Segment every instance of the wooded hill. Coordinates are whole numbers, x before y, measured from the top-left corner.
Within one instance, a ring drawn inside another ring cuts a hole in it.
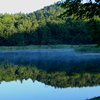
[[[91,33],[92,29],[90,28],[91,24],[90,24],[85,20],[86,21],[79,20],[81,21],[75,21],[71,18],[70,17],[62,19],[57,17],[58,16],[63,12],[64,12],[64,9],[54,4],[43,8],[43,9],[35,11],[35,12],[27,14],[20,13],[12,14],[0,14],[0,46],[16,46],[33,45],[42,45],[59,44],[88,44],[95,43],[95,41],[91,41]],[[100,23],[100,19],[99,18],[98,23]]]

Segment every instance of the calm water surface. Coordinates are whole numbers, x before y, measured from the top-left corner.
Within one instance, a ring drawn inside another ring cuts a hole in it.
[[[76,52],[72,49],[39,49],[40,50],[36,49],[32,50],[0,50],[0,62],[1,60],[0,67],[0,83],[1,81],[0,88],[0,100],[84,100],[92,98],[98,96],[100,96],[100,81],[99,83],[100,75],[100,68],[99,70],[100,62],[100,53],[92,53]],[[29,65],[35,66],[35,68],[31,67],[27,68],[28,64]],[[74,71],[70,69],[75,65]],[[9,63],[4,61],[8,61],[13,64],[7,64]],[[53,72],[53,73],[50,72],[54,71]]]
[[[80,87],[76,87],[70,88],[72,87],[64,88],[55,88],[48,85],[46,85],[43,83],[36,81],[33,83],[34,82],[30,79],[26,80],[23,80],[23,81],[22,85],[20,81],[3,82],[0,85],[0,100],[84,100],[88,99],[92,97],[99,96],[100,94],[100,86],[86,87],[78,88]]]

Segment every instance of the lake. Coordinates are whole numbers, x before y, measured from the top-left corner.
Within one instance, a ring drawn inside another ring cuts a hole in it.
[[[32,49],[30,50],[0,50],[0,96],[0,100],[84,100],[99,96],[100,96],[100,53],[84,52],[77,52],[72,49]]]

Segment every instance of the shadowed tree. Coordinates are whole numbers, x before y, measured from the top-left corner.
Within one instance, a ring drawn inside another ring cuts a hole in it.
[[[64,11],[60,16],[64,16],[62,17],[67,16],[71,16],[75,18],[76,19],[85,19],[86,18],[90,20],[96,17],[96,16],[100,17],[100,0],[92,0],[94,1],[88,0],[85,2],[82,0],[63,0],[65,1],[58,2],[58,5],[64,8],[65,9],[65,13]]]
[[[65,9],[65,13],[64,11],[62,14],[61,13],[59,17],[67,17],[69,16],[77,20],[82,19],[84,19],[90,22],[91,24],[92,33],[91,37],[92,35],[92,40],[96,41],[96,44],[97,42],[100,46],[100,27],[99,29],[100,25],[100,19],[98,24],[97,22],[97,18],[99,18],[100,16],[100,0],[92,0],[94,1],[90,0],[85,1],[83,0],[62,0],[62,1],[57,3],[57,4]]]

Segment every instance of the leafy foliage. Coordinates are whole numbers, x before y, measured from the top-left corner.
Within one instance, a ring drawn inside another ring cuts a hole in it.
[[[96,1],[98,0],[92,2],[92,0],[88,0],[88,1],[84,3],[84,1],[80,0],[66,0],[62,2],[58,2],[58,6],[59,5],[65,9],[67,10],[59,16],[71,16],[77,19],[91,19],[95,17],[96,16],[100,17],[100,0]]]
[[[73,18],[78,20],[79,19],[83,20],[82,19],[89,21],[92,25],[91,27],[92,31],[91,30],[92,34],[92,40],[99,44],[100,46],[100,23],[99,21],[99,25],[97,21],[100,16],[100,0],[96,0],[92,1],[93,0],[88,0],[85,2],[81,0],[66,0],[62,2],[58,2],[58,5],[64,8],[65,10],[66,11],[59,16],[60,17],[64,17],[68,16],[67,17],[69,16]]]
[[[86,23],[88,22],[82,21],[75,21],[70,17],[68,17],[65,19],[64,20],[57,17],[58,16],[63,12],[65,11],[64,9],[60,7],[55,4],[56,5],[53,5],[45,7],[42,9],[32,13],[26,14],[21,13],[13,14],[0,14],[0,46],[17,46],[34,45],[41,45],[58,44],[87,44],[96,43],[95,41],[91,42],[91,34],[90,36],[91,31],[89,30],[90,26],[91,25]],[[100,23],[99,18],[97,22]]]

